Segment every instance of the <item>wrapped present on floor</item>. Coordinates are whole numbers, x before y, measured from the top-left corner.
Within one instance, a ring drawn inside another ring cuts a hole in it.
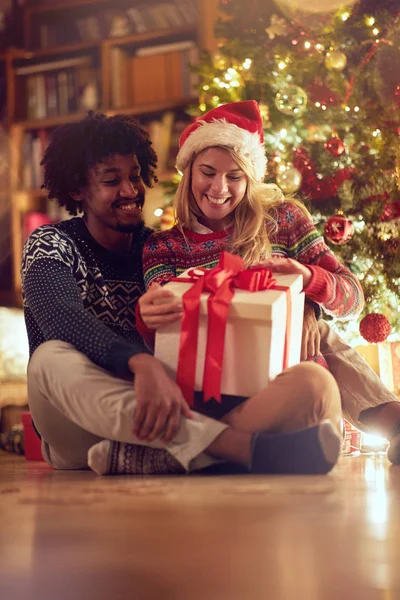
[[[205,401],[213,398],[220,402],[222,394],[249,397],[259,392],[284,369],[299,363],[300,357],[304,304],[304,298],[302,276],[273,274],[268,268],[246,269],[241,258],[224,252],[218,265],[213,269],[192,269],[164,286],[182,299],[184,310],[182,320],[166,325],[157,331],[155,345],[155,355],[164,365],[167,371],[179,384],[187,401],[193,407],[193,391],[203,391]]]

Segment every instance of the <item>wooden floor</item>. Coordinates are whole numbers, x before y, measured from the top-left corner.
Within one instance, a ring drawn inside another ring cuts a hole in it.
[[[400,467],[390,467],[384,455],[343,457],[331,475],[323,477],[263,477],[241,476],[153,478],[100,477],[88,472],[56,472],[41,463],[27,463],[25,459],[0,453],[0,599],[5,600],[284,600],[400,600]]]

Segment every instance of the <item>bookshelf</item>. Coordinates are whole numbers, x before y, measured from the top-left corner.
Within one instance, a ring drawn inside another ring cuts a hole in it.
[[[176,141],[187,117],[184,109],[198,98],[196,79],[189,66],[196,62],[199,49],[214,50],[216,45],[212,33],[219,0],[114,0],[112,4],[107,0],[25,0],[22,18],[23,48],[7,48],[0,55],[0,76],[6,91],[0,99],[2,127],[0,138],[0,305],[20,305],[20,259],[23,244],[30,226],[40,223],[40,218],[59,220],[67,215],[57,213],[57,204],[48,200],[40,188],[42,175],[40,161],[52,130],[57,126],[83,119],[90,109],[110,115],[121,113],[137,116],[150,133],[159,156],[159,179],[166,179],[172,175]],[[148,204],[157,207],[161,199],[161,191],[156,189],[148,193]]]

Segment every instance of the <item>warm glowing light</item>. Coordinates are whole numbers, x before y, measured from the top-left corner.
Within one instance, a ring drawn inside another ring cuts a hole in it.
[[[345,21],[350,17],[350,13],[348,12],[344,12],[341,16],[342,20]]]
[[[206,104],[205,103],[201,103],[199,106],[199,108],[201,112],[205,112],[207,108]]]
[[[212,80],[216,83],[219,83],[220,79],[217,77],[216,77]]]
[[[164,212],[162,208],[156,208],[154,212],[154,216],[159,217],[164,213],[162,212]]]
[[[372,30],[372,32],[374,35],[378,35],[379,33],[379,29],[375,28]]]
[[[281,61],[278,64],[278,68],[282,70],[286,68],[286,66],[285,62]]]
[[[367,24],[367,25],[371,26],[374,25],[375,21],[375,18],[371,16],[366,18],[368,19],[366,20]]]
[[[359,112],[360,108],[357,106],[355,106],[353,110],[355,111],[353,112]]]
[[[321,107],[321,103],[320,102],[316,102],[315,105],[318,109],[319,108]]]
[[[345,109],[346,112],[349,112],[351,110],[349,106],[346,106]]]
[[[208,91],[209,89],[209,85],[204,85],[203,88],[204,91]]]
[[[304,46],[306,49],[310,49],[311,47],[311,43],[308,41],[307,40],[304,44]]]
[[[281,129],[280,133],[281,137],[286,137],[287,135],[287,130],[285,129]]]

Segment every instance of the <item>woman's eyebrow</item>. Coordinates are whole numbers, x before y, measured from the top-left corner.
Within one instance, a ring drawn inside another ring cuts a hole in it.
[[[205,163],[201,163],[199,166],[208,168],[215,171],[216,169],[216,168],[212,166]],[[242,169],[240,168],[236,168],[228,171],[229,172],[233,172],[242,171]]]

